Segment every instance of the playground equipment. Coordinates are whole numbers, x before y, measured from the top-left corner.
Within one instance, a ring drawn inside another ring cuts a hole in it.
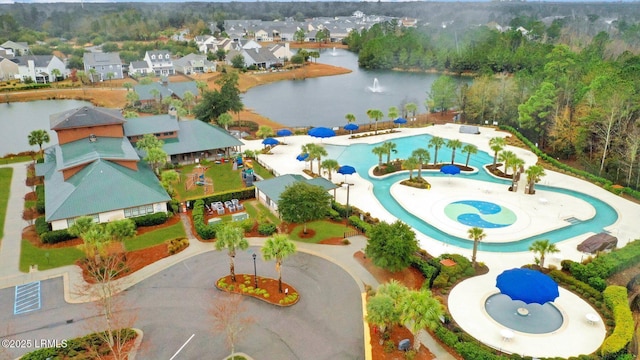
[[[211,179],[205,177],[206,170],[208,169],[199,164],[193,169],[191,174],[187,175],[185,182],[185,190],[188,191],[196,186],[202,186],[205,194],[213,193],[213,183]]]
[[[242,178],[245,183],[246,186],[248,187],[252,186],[255,179],[254,171],[252,167],[248,167],[242,170]]]

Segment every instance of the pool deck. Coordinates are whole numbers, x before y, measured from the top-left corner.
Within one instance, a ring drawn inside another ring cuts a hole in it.
[[[559,356],[566,357],[592,353],[599,347],[606,333],[601,320],[595,323],[586,321],[586,314],[598,314],[588,304],[569,292],[561,289],[560,296],[554,303],[565,315],[565,325],[549,335],[536,335],[514,332],[514,338],[506,341],[500,333],[505,327],[492,320],[484,310],[484,299],[498,291],[494,281],[501,271],[533,263],[534,254],[529,251],[502,253],[478,251],[478,261],[486,263],[491,270],[488,274],[469,279],[456,286],[450,293],[448,306],[455,320],[469,333],[484,343],[503,351],[522,355],[552,357]],[[404,207],[427,222],[452,235],[464,238],[469,227],[448,218],[442,210],[450,202],[470,199],[488,201],[505,206],[517,214],[517,220],[512,226],[496,229],[486,229],[486,242],[500,242],[513,241],[567,225],[566,218],[588,219],[596,212],[593,207],[584,201],[562,194],[538,190],[535,195],[524,195],[524,175],[521,180],[518,193],[509,192],[505,185],[476,181],[459,176],[451,177],[430,177],[431,190],[421,190],[396,184],[391,187],[392,196]],[[282,138],[287,144],[276,146],[270,155],[260,155],[258,159],[277,174],[301,174],[308,165],[295,159],[303,144],[314,143],[341,145],[382,142],[400,137],[424,134],[436,135],[448,139],[455,139],[478,146],[479,150],[492,154],[488,144],[490,138],[508,135],[492,128],[482,128],[479,135],[459,133],[459,125],[447,124],[415,129],[402,128],[396,133],[353,139],[346,135],[321,140],[305,135]],[[605,229],[618,238],[619,247],[638,237],[637,220],[640,213],[640,205],[628,201],[586,181],[545,169],[546,175],[539,184],[579,191],[601,199],[618,211],[618,220]],[[372,193],[372,184],[355,174],[347,176],[333,173],[333,182],[346,180],[353,185],[349,188],[350,204],[365,210],[381,220],[391,222],[397,219],[382,206]],[[545,265],[559,265],[562,259],[580,261],[586,255],[576,250],[576,246],[594,233],[578,234],[556,244],[560,252],[547,257]],[[420,246],[435,256],[445,253],[456,253],[471,257],[471,250],[441,242],[418,232],[417,236]],[[525,168],[536,163],[537,157],[528,150],[510,146],[506,147],[526,162]],[[245,141],[245,149],[255,150],[264,148],[260,140]],[[345,204],[347,193],[346,187],[336,190],[336,200]],[[317,160],[313,168],[317,173]]]

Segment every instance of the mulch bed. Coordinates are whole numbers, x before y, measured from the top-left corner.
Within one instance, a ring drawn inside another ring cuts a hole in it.
[[[265,289],[269,295],[267,299],[264,296],[241,291],[240,284],[244,284],[247,287],[254,287],[255,281],[254,275],[246,274],[236,274],[236,282],[232,282],[230,274],[218,279],[214,285],[221,291],[236,293],[241,295],[248,296],[258,299],[277,306],[291,306],[299,302],[300,296],[296,289],[283,281],[282,285],[283,293],[279,292],[278,279],[268,278],[257,276],[259,290],[260,289]],[[293,301],[285,304],[280,302],[285,299],[286,295],[298,294],[297,298]],[[234,285],[234,290],[230,290],[227,288],[220,288],[217,283],[224,278],[224,282],[229,285]]]

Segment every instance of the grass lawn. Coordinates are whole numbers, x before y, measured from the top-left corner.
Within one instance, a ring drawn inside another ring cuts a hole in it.
[[[9,197],[12,176],[13,174],[13,168],[0,168],[0,239],[2,239],[4,235],[3,233],[4,229],[4,225],[6,216]]]
[[[261,165],[256,161],[252,161],[254,172],[261,177],[266,180],[267,179],[273,178],[275,176],[270,172],[268,171]]]
[[[275,224],[278,225],[282,222],[277,216],[267,209],[265,205],[256,201],[247,201],[243,203],[243,204],[247,213],[248,213],[251,218],[257,218],[259,213],[264,212],[266,213],[270,221]]]
[[[322,220],[307,223],[307,230],[315,230],[315,235],[310,238],[301,238],[297,235],[302,232],[303,225],[299,225],[292,229],[291,229],[289,237],[293,240],[310,243],[317,243],[326,239],[338,237],[343,237],[345,231],[350,230],[344,225],[337,224]]]
[[[186,237],[186,235],[182,222],[179,222],[171,226],[152,231],[125,241],[125,249],[128,251],[138,250],[162,243],[167,240],[178,238]]]
[[[16,156],[10,157],[0,158],[0,164],[9,164],[25,162],[33,161],[32,157],[28,155],[24,155],[20,156]]]
[[[21,245],[21,255],[19,268],[21,272],[28,272],[30,265],[37,264],[39,270],[45,270],[62,266],[71,265],[75,263],[75,261],[84,257],[84,253],[75,247],[71,247],[50,249],[41,249],[32,245],[29,241],[22,240]]]
[[[244,187],[241,177],[241,170],[232,170],[232,163],[219,164],[211,163],[206,165],[205,178],[207,182],[213,181],[213,192],[221,192],[229,190],[240,189]],[[200,197],[204,195],[204,186],[198,185],[191,186],[187,191],[186,186],[187,180],[191,177],[196,165],[193,164],[184,166],[179,169],[181,176],[180,183],[173,186],[178,194],[178,199],[183,200],[191,198]]]

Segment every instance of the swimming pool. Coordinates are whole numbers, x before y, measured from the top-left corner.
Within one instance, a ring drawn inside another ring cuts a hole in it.
[[[517,300],[513,300],[506,295],[500,293],[489,296],[485,302],[485,309],[491,318],[502,325],[514,330],[526,333],[535,334],[543,334],[552,332],[558,329],[562,326],[564,319],[560,311],[552,303],[546,303],[542,305],[534,303],[528,304]]]
[[[356,144],[348,146],[330,145],[325,145],[329,158],[336,159],[339,163],[354,166],[361,177],[372,184],[374,195],[385,209],[418,232],[444,243],[468,249],[472,248],[473,242],[449,234],[434,227],[405,209],[391,195],[390,189],[393,184],[408,177],[405,173],[396,174],[383,178],[370,178],[369,169],[377,163],[377,156],[370,151],[381,143],[373,144]],[[548,239],[552,244],[589,232],[599,233],[618,219],[618,214],[610,205],[601,200],[587,194],[568,189],[546,186],[538,184],[536,189],[556,192],[572,196],[587,202],[594,207],[596,213],[594,217],[560,228],[515,241],[498,243],[482,242],[478,245],[478,250],[493,252],[515,252],[528,251],[529,246],[538,239]],[[507,185],[512,183],[508,180],[494,178],[484,170],[484,165],[493,162],[493,157],[485,152],[480,151],[471,157],[469,165],[479,169],[477,173],[457,175],[471,179]],[[417,135],[394,139],[397,152],[393,157],[406,158],[417,148],[427,148],[431,135]],[[440,148],[438,152],[438,160],[451,159],[451,150],[446,148]],[[449,176],[436,172],[423,172],[423,176],[430,177]],[[457,152],[456,157],[459,161],[464,157]],[[433,159],[433,149],[428,149]]]
[[[492,228],[500,228],[512,225],[517,219],[514,212],[507,208],[492,202],[476,200],[463,200],[450,203],[444,209],[445,214],[451,219],[467,226],[491,229]]]

